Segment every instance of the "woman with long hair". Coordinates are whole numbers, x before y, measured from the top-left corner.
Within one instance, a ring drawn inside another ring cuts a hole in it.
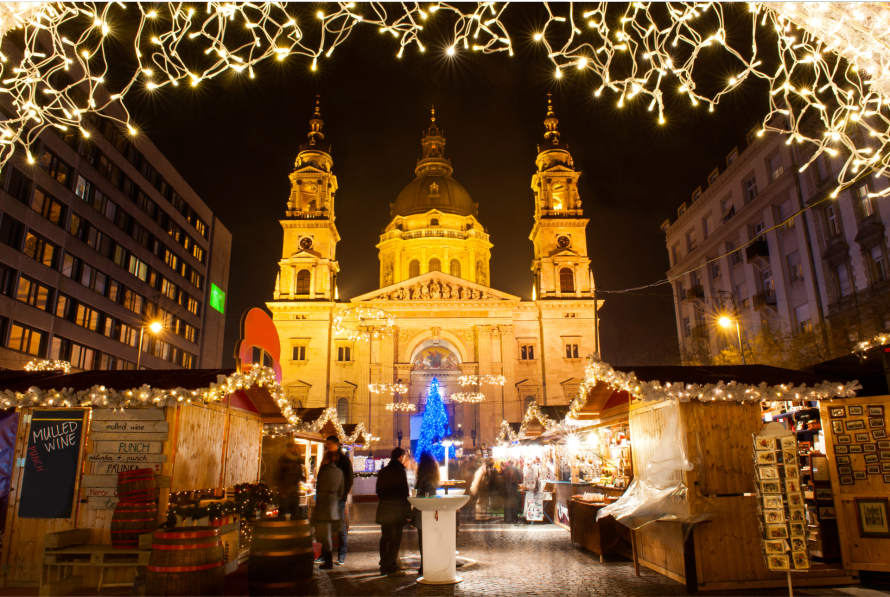
[[[333,569],[332,534],[333,527],[342,523],[340,519],[339,503],[344,490],[344,476],[342,471],[337,465],[337,461],[340,456],[339,451],[326,451],[323,458],[317,474],[316,489],[316,502],[313,514],[312,521],[316,530],[316,536],[322,546],[322,554],[324,562],[319,568],[324,569]]]
[[[424,453],[421,457],[417,471],[416,488],[416,497],[435,497],[437,493],[437,489],[440,482],[440,472],[438,463],[430,453]],[[420,544],[421,565],[418,572],[418,576],[422,576],[423,570],[422,513],[415,507],[412,512],[412,523],[418,531],[418,540]]]

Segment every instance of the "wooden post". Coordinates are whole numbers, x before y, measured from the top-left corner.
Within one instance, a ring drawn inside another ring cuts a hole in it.
[[[634,567],[635,576],[640,576],[640,567],[638,554],[636,534],[635,530],[631,529],[630,532],[631,537],[632,555]]]
[[[790,576],[790,571],[786,571],[788,586],[789,593],[789,597],[793,597],[792,585],[791,574]]]

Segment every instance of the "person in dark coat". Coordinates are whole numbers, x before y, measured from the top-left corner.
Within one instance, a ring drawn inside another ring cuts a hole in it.
[[[379,499],[375,521],[381,525],[380,554],[380,573],[388,576],[405,576],[404,572],[399,570],[397,560],[403,529],[410,517],[411,507],[408,500],[409,492],[405,464],[408,455],[403,448],[396,448],[392,450],[390,462],[377,475],[376,492]]]
[[[438,464],[434,457],[429,453],[424,453],[421,457],[417,472],[416,489],[416,497],[435,497],[440,480],[440,472]],[[412,523],[418,531],[418,540],[420,544],[421,565],[418,572],[418,576],[423,576],[423,551],[422,528],[422,515],[420,509],[412,508]]]
[[[332,538],[332,528],[341,524],[339,502],[343,496],[344,486],[343,473],[335,462],[339,457],[339,452],[326,452],[323,458],[317,475],[316,486],[316,503],[313,515],[312,522],[316,530],[316,537],[322,545],[322,554],[323,562],[320,569],[333,569]]]
[[[342,449],[338,436],[332,435],[326,438],[325,445],[326,452],[336,452],[340,455],[336,462],[338,467],[342,471],[344,478],[344,491],[339,504],[341,522],[338,534],[338,552],[337,565],[344,565],[345,563],[347,548],[348,519],[346,511],[346,505],[348,496],[352,489],[354,482],[354,476],[351,459],[346,452]]]
[[[300,504],[300,483],[304,481],[304,477],[302,468],[303,464],[299,455],[298,444],[290,437],[285,453],[278,459],[276,475],[276,483],[279,494],[279,517],[284,519],[286,514],[290,514],[292,520],[304,518],[303,509]]]
[[[519,488],[522,482],[522,475],[515,462],[509,461],[506,466],[503,475],[505,489],[504,520],[506,524],[519,524],[518,512],[519,506]]]

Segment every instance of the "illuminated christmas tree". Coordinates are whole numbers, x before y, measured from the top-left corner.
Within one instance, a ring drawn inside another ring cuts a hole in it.
[[[431,384],[422,421],[419,440],[418,439],[416,458],[418,462],[423,454],[428,452],[438,461],[444,461],[445,449],[441,444],[442,438],[451,434],[447,412],[443,404],[439,391],[439,382],[435,377]],[[453,445],[449,449],[449,457],[453,458],[455,454]]]

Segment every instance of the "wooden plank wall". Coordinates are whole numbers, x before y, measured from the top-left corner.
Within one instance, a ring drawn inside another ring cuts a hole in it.
[[[174,456],[173,477],[171,481],[171,493],[218,487],[223,467],[223,445],[226,428],[226,408],[218,405],[206,405],[188,404],[180,407],[179,418]]]
[[[262,421],[257,418],[249,418],[240,414],[230,413],[228,419],[229,432],[228,430],[224,478],[222,486],[228,487],[247,482],[254,483],[258,478],[260,453],[262,446]]]
[[[884,483],[883,478],[886,473],[876,474],[869,474],[865,480],[855,480],[853,485],[840,485],[834,448],[835,440],[828,409],[832,406],[845,406],[848,411],[851,405],[860,405],[865,409],[870,405],[883,406],[885,425],[890,415],[890,396],[856,398],[822,402],[820,411],[825,437],[825,452],[828,457],[834,503],[836,512],[843,564],[848,570],[862,570],[890,572],[890,538],[864,538],[860,536],[858,517],[855,505],[855,498],[890,498],[890,483]],[[846,454],[851,457],[852,469],[856,471],[866,471],[864,454]],[[867,415],[850,417],[849,415],[843,421],[858,419],[868,419]],[[879,465],[889,462],[879,460]],[[871,436],[872,429],[865,429]],[[854,432],[844,432],[852,436]]]
[[[274,437],[266,436],[262,438],[262,452],[261,456],[262,460],[261,479],[265,482],[267,486],[272,487],[276,485],[276,473],[279,460],[286,450],[287,442],[290,436],[278,436]]]

